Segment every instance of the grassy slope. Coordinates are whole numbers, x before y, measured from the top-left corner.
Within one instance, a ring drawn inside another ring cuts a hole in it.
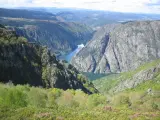
[[[117,76],[110,75],[99,80],[93,81],[94,84],[98,90],[102,93],[107,96],[108,100],[108,105],[115,106],[116,108],[125,109],[123,108],[131,109],[138,112],[133,116],[135,120],[136,118],[137,120],[137,116],[144,116],[139,112],[142,111],[147,111],[147,112],[156,110],[159,111],[160,109],[160,74],[158,73],[156,73],[154,78],[145,82],[140,84],[134,88],[125,90],[115,94],[109,92],[109,90],[117,85],[118,85],[119,82],[125,80],[129,78],[132,78],[132,76],[141,71],[144,71],[153,67],[155,67],[160,64],[160,60],[155,60],[155,61],[148,63],[145,64],[141,66],[134,71],[132,71],[120,74]],[[149,89],[153,90],[152,91],[148,93],[147,90]],[[153,118],[145,118],[148,119],[155,119]]]
[[[93,82],[96,87],[101,93],[105,93],[109,92],[110,89],[114,87],[120,82],[127,79],[134,77],[132,76],[141,71],[144,71],[150,68],[157,66],[159,63],[160,65],[160,59],[157,60],[153,61],[154,62],[147,63],[143,65],[140,66],[140,67],[133,71],[122,73],[118,75],[110,75],[106,77],[104,77],[100,79],[93,81]],[[144,86],[143,89],[143,90],[148,88],[152,88],[150,87],[155,86],[159,84],[156,84],[156,80],[159,80],[159,75],[155,75],[155,79],[154,81],[152,80],[146,82],[137,86],[134,90],[138,89],[138,87],[140,88],[139,89],[141,88],[139,86],[140,86]],[[155,88],[157,87],[153,87],[153,89]],[[159,88],[156,89],[159,89],[160,90]]]

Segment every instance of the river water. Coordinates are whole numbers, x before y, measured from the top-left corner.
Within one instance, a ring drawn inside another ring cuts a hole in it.
[[[59,59],[62,59],[67,61],[70,62],[74,55],[76,55],[84,46],[84,44],[77,45],[77,48],[73,51],[66,55],[60,56]]]

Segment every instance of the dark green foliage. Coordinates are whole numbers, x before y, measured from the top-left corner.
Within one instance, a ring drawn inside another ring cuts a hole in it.
[[[42,86],[43,85],[41,79],[41,66],[40,68],[41,62],[41,58],[38,54],[37,50],[31,45],[32,46],[25,44],[23,45],[19,43],[18,44],[14,43],[16,44],[0,45],[0,50],[2,54],[0,56],[1,60],[0,67],[0,71],[1,75],[0,78],[2,82],[6,82],[11,81],[15,84],[29,84],[37,86],[40,85]],[[18,50],[18,51],[15,50],[19,49]],[[34,66],[33,64],[34,62]],[[36,67],[35,65],[36,63]]]
[[[85,80],[85,84],[83,81],[79,80],[78,76],[79,72],[71,65],[62,61],[61,62],[57,60],[55,56],[51,54],[50,50],[48,50],[48,48],[35,43],[29,43],[23,40],[25,39],[16,35],[13,31],[2,28],[0,28],[0,37],[4,39],[0,42],[0,73],[1,73],[0,77],[0,81],[6,83],[10,81],[11,81],[15,84],[29,84],[33,86],[40,86],[48,88],[54,88],[52,87],[60,88],[65,90],[70,89],[80,89],[84,91],[89,94],[94,93],[96,90],[93,85],[93,84],[89,82],[87,84],[87,78],[82,78]]]
[[[4,26],[0,27],[0,42],[1,46],[3,43],[4,45],[13,44],[26,43],[27,41],[27,39],[26,38],[17,36],[14,31],[8,30],[4,27],[2,27]]]
[[[5,28],[5,26],[4,26],[1,24],[0,23],[0,28]]]
[[[98,90],[94,88],[94,86],[92,82],[87,79],[87,77],[86,77],[82,74],[78,74],[78,77],[77,75],[78,80],[82,82],[87,89],[88,87],[89,91],[91,91],[93,93],[98,93]]]

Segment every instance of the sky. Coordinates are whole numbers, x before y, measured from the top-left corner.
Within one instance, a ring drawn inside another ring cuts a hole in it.
[[[67,8],[81,8],[99,10],[103,10],[120,12],[124,12],[141,13],[151,13],[160,14],[160,0],[0,0],[0,7],[50,7]]]

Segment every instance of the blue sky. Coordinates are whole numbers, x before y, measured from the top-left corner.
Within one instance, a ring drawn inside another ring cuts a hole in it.
[[[125,12],[142,13],[155,13],[160,14],[160,0],[0,0],[0,7],[55,7],[64,8],[62,7],[69,8],[83,8],[88,9],[105,10],[112,11]]]

